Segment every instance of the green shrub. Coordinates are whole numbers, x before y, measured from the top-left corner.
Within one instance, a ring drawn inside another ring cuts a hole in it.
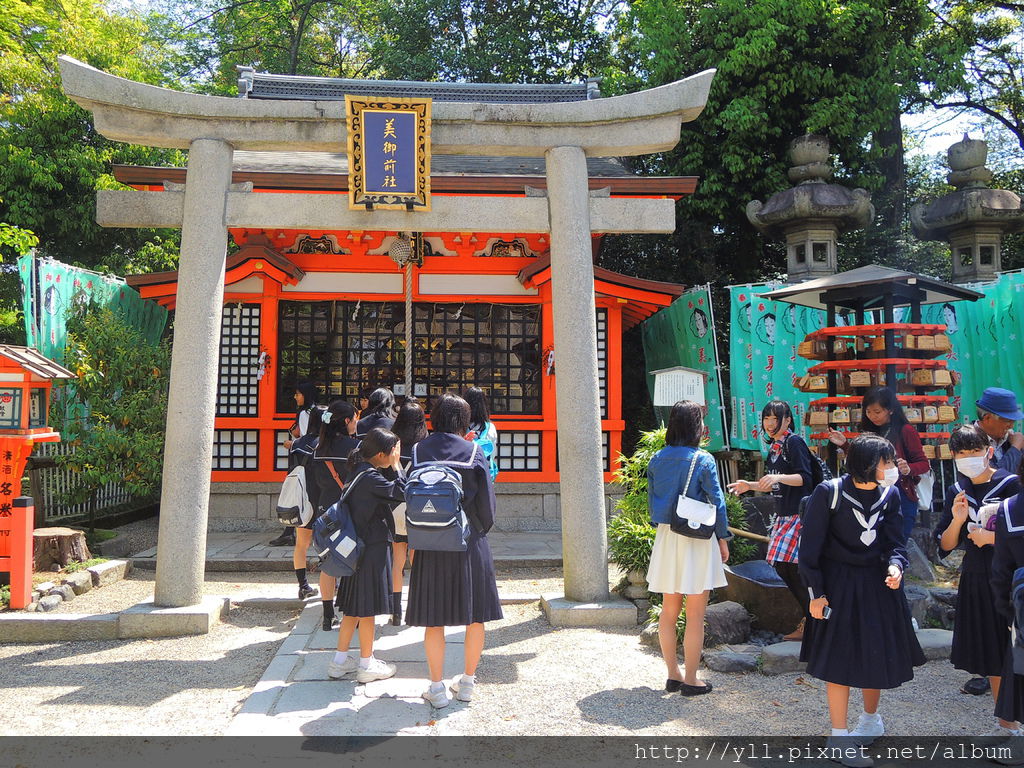
[[[737,565],[755,559],[757,555],[758,545],[756,541],[735,534],[733,538],[729,543],[730,549],[729,565]],[[745,512],[740,497],[730,494],[725,495],[728,520],[730,527],[742,530],[748,530]]]
[[[10,587],[6,585],[4,586],[0,586],[0,610],[6,609],[9,605],[10,599]]]
[[[610,561],[619,566],[627,572],[634,571],[646,572],[650,561],[656,530],[647,519],[638,521],[626,514],[619,514],[610,520],[608,526],[608,540]]]

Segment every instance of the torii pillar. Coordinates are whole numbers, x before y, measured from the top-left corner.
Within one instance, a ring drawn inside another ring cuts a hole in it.
[[[647,91],[591,101],[547,104],[481,104],[434,102],[432,109],[432,154],[545,157],[548,182],[547,197],[502,198],[500,205],[481,197],[435,197],[431,212],[349,210],[343,196],[322,194],[260,193],[230,185],[233,150],[345,152],[347,140],[344,102],[260,101],[182,93],[111,76],[66,56],[59,61],[66,94],[93,114],[96,130],[110,139],[144,145],[190,150],[184,192],[98,191],[97,220],[102,226],[183,228],[162,489],[155,603],[168,608],[198,604],[202,594],[227,228],[240,227],[460,232],[470,230],[550,233],[555,347],[558,361],[556,383],[559,453],[565,596],[547,596],[543,603],[553,624],[635,623],[635,607],[609,596],[591,239],[593,233],[671,233],[675,228],[675,205],[672,199],[619,199],[589,196],[586,158],[631,156],[668,151],[678,143],[681,123],[695,119],[705,107],[714,69]]]

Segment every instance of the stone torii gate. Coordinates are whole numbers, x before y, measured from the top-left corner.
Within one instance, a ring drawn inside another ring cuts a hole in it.
[[[231,184],[234,150],[346,152],[345,102],[252,100],[191,94],[143,84],[107,74],[66,56],[60,59],[63,88],[70,98],[93,113],[96,131],[110,139],[142,145],[189,150],[185,188],[156,192],[102,190],[97,193],[97,222],[103,227],[182,228],[179,276],[164,460],[155,596],[156,606],[179,607],[199,604],[202,592],[228,227],[243,227],[455,232],[474,230],[550,234],[554,336],[560,374],[556,379],[559,458],[565,597],[560,623],[574,623],[572,605],[599,608],[609,600],[591,233],[672,233],[676,225],[673,199],[614,199],[589,193],[586,158],[631,156],[667,151],[679,142],[681,123],[696,119],[705,105],[714,69],[647,91],[590,101],[540,104],[433,103],[432,154],[545,157],[548,197],[502,198],[500,204],[481,196],[434,196],[431,212],[349,210],[345,196],[335,194],[251,193],[251,185]],[[592,609],[577,621],[600,618]]]

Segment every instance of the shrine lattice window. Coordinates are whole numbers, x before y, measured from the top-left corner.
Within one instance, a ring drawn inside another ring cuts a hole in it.
[[[470,386],[479,386],[488,394],[491,410],[498,414],[540,414],[541,306],[527,304],[451,303],[419,303],[413,305],[413,369],[414,393],[428,409],[433,398],[447,391],[460,392]],[[344,398],[354,402],[361,392],[380,386],[400,387],[404,384],[405,348],[405,305],[397,302],[280,302],[277,406],[280,413],[294,411],[293,393],[296,382],[309,378],[325,391],[327,399]]]

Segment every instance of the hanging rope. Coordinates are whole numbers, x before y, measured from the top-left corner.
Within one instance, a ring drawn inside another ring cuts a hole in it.
[[[406,398],[414,396],[413,387],[413,333],[414,323],[412,293],[413,271],[413,263],[410,259],[406,264],[405,287],[405,386]]]

